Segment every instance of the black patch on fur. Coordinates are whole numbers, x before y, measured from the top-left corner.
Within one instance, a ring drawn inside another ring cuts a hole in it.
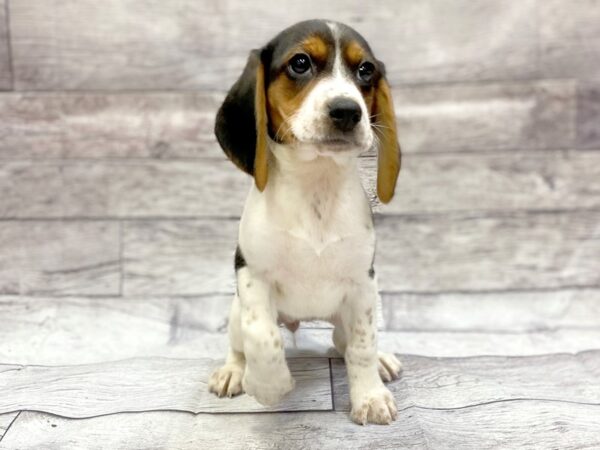
[[[231,88],[217,114],[215,125],[215,134],[220,145],[231,161],[242,170],[253,176],[257,137],[256,130],[255,107],[255,96],[256,74],[261,58],[261,51],[253,50],[250,54],[243,73]]]
[[[247,264],[242,253],[240,248],[239,245],[236,248],[234,260],[234,265],[236,273],[239,269],[240,269],[246,266]]]
[[[371,265],[368,271],[368,274],[369,278],[373,279],[375,274],[374,266],[375,252],[373,252],[372,260]]]

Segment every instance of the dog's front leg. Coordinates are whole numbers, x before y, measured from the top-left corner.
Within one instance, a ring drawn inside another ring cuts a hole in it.
[[[381,424],[388,424],[395,420],[397,413],[396,403],[391,393],[384,385],[381,379],[378,368],[379,359],[377,349],[377,330],[375,317],[377,302],[377,289],[375,281],[370,280],[360,287],[355,294],[349,297],[349,307],[344,310],[341,315],[343,329],[347,338],[347,344],[344,355],[347,368],[350,389],[351,407],[351,418],[360,425],[369,422]]]
[[[237,274],[238,289],[241,309],[240,313],[243,348],[246,359],[246,368],[242,383],[245,392],[264,405],[273,405],[279,402],[283,396],[295,386],[286,362],[282,337],[277,322],[277,310],[270,296],[270,288],[269,283],[254,275],[246,267],[239,270]]]

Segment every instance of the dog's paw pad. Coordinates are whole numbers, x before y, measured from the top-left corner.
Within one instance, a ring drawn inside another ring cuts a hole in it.
[[[242,381],[244,373],[244,366],[242,365],[229,363],[214,371],[211,376],[208,383],[209,391],[220,397],[232,397],[242,393],[243,392]]]
[[[380,376],[383,381],[388,382],[398,378],[402,370],[402,364],[395,355],[390,353],[378,352],[378,369]]]
[[[358,401],[353,402],[353,406],[351,412],[351,417],[353,421],[364,426],[368,423],[383,424],[389,424],[397,418],[397,409],[395,401],[391,393],[387,388],[382,387],[373,390],[359,397]]]

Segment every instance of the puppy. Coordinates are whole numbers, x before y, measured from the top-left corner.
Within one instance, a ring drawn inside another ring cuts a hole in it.
[[[351,417],[355,422],[388,424],[397,417],[395,399],[381,381],[398,377],[401,363],[392,355],[377,352],[376,314],[378,291],[373,267],[375,238],[370,204],[361,184],[357,169],[357,158],[360,153],[375,147],[378,153],[377,195],[384,204],[392,199],[400,166],[400,154],[392,100],[383,64],[375,58],[365,39],[345,24],[320,20],[312,20],[299,23],[283,31],[261,49],[252,51],[242,75],[232,87],[217,114],[215,132],[220,145],[231,161],[254,179],[241,219],[235,259],[237,290],[231,308],[228,331],[230,346],[225,365],[214,372],[209,381],[209,390],[220,396],[233,396],[244,391],[264,405],[274,405],[295,386],[286,362],[279,322],[295,330],[300,320],[325,319],[334,323],[333,341],[336,348],[344,357],[347,367],[352,408]]]

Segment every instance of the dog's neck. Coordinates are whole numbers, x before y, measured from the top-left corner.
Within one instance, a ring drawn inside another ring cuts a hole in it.
[[[357,151],[353,155],[351,148],[346,152],[342,150],[333,156],[304,146],[295,146],[276,144],[271,153],[268,182],[263,197],[273,226],[307,242],[319,254],[329,245],[363,230],[363,225],[357,226],[357,217],[370,217],[369,203],[364,193],[358,172]]]
[[[324,206],[339,196],[341,192],[360,184],[357,166],[358,151],[354,149],[331,151],[324,150],[309,144],[295,145],[284,145],[271,142],[270,181],[277,185],[277,189],[293,195],[289,198],[301,198],[310,202],[324,203]],[[301,208],[306,205],[296,205]]]
[[[359,177],[357,152],[352,153],[351,149],[332,156],[318,152],[305,146],[295,147],[288,145],[280,145],[272,149],[267,187],[263,193],[273,224],[295,236],[310,242],[318,253],[329,244],[356,232],[355,223],[358,217],[370,217],[370,207]]]

